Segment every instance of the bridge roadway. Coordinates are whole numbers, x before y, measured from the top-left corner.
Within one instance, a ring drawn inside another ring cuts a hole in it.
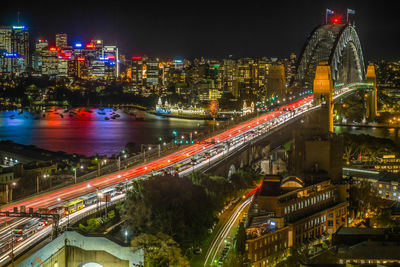
[[[108,187],[134,179],[140,179],[153,172],[176,164],[189,159],[195,155],[208,151],[222,142],[228,141],[233,144],[230,148],[231,152],[243,145],[249,139],[243,138],[243,133],[257,129],[261,126],[270,126],[262,129],[264,132],[288,122],[293,118],[312,109],[319,108],[321,105],[311,106],[313,97],[312,95],[282,107],[278,110],[265,114],[234,127],[206,140],[206,144],[195,144],[179,151],[137,167],[120,171],[58,190],[35,196],[0,207],[2,211],[12,211],[14,207],[25,206],[27,209],[31,207],[35,209],[47,207],[52,207],[61,205],[67,201],[97,191],[96,187],[100,189]],[[0,223],[8,222],[9,225],[0,230],[0,235],[12,230],[12,229],[27,219],[22,219],[11,221],[14,218],[1,218]],[[355,88],[342,88],[340,91],[335,93],[334,100],[351,91]],[[192,171],[206,167],[206,160],[201,163],[193,166]],[[220,153],[212,157],[213,162],[217,161],[225,153]],[[186,174],[191,170],[187,170],[180,173],[180,175]],[[0,261],[6,260],[7,257],[2,257]],[[292,110],[297,110],[297,113],[291,113]],[[213,139],[216,144],[211,144]],[[46,233],[48,236],[49,232],[47,229]],[[208,165],[211,165],[209,160]]]
[[[0,211],[12,211],[14,207],[24,206],[27,208],[40,208],[49,207],[96,191],[96,187],[103,188],[123,182],[138,177],[149,174],[153,171],[161,169],[170,166],[199,153],[203,152],[219,143],[233,138],[241,133],[259,125],[262,121],[266,122],[276,117],[285,113],[284,109],[291,109],[308,104],[312,101],[312,95],[280,108],[279,110],[268,113],[234,127],[206,140],[206,144],[195,144],[166,156],[142,165],[131,169],[123,170],[107,175],[71,186],[51,192],[36,196],[10,204],[2,206]],[[0,223],[1,223],[9,218],[1,218]],[[210,144],[214,138],[216,144]]]

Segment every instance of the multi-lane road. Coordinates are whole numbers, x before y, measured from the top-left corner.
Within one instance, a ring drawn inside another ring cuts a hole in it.
[[[213,137],[206,140],[204,144],[195,144],[171,154],[134,168],[123,170],[88,181],[54,191],[2,206],[1,211],[12,211],[14,207],[24,206],[27,208],[43,208],[56,205],[67,200],[73,199],[97,190],[96,188],[104,188],[121,182],[148,174],[152,172],[175,164],[196,154],[207,151],[211,147],[216,145],[221,142],[233,139],[242,133],[260,125],[286,113],[290,113],[290,110],[302,106],[311,102],[312,97],[310,96],[290,104],[277,110],[258,117],[242,124],[233,127]],[[0,223],[6,219],[2,218]]]
[[[203,168],[205,164],[219,160],[221,156],[230,151],[233,151],[248,141],[263,134],[316,107],[312,105],[312,95],[297,101],[233,127],[225,131],[210,138],[199,144],[195,144],[173,153],[142,165],[103,176],[61,189],[35,196],[10,204],[1,207],[1,211],[11,211],[16,207],[25,206],[26,209],[31,208],[35,209],[60,206],[69,200],[75,199],[104,188],[126,183],[130,180],[135,179],[141,179],[158,172],[161,170],[168,170],[175,169],[180,175],[184,175],[191,171]],[[9,225],[0,230],[0,234],[12,230],[14,226],[23,221],[24,219],[15,222],[15,220],[11,222],[12,218],[0,218],[0,223],[10,221]],[[4,254],[9,253],[7,250]],[[216,258],[213,254],[212,258]]]

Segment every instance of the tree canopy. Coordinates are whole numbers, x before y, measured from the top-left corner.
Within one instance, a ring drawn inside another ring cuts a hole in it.
[[[143,181],[138,181],[133,184],[133,189],[128,194],[125,205],[125,216],[129,226],[136,235],[141,233],[156,234],[160,232],[164,233],[170,236],[184,248],[187,248],[195,244],[198,244],[207,236],[208,230],[214,222],[214,210],[212,200],[206,193],[203,187],[193,184],[190,179],[176,176],[155,176]]]
[[[187,258],[183,256],[178,244],[169,236],[160,232],[155,235],[147,234],[142,234],[138,236],[131,241],[131,245],[134,250],[142,249],[144,252],[145,261],[147,266],[167,267],[168,266],[188,266],[188,262]]]

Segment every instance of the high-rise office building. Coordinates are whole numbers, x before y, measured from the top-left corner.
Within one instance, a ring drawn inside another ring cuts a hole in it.
[[[118,48],[115,46],[104,46],[102,49],[102,54],[101,59],[105,61],[105,77],[108,78],[114,78],[119,77],[119,68],[120,64],[119,59],[119,55]]]
[[[89,73],[89,77],[93,79],[100,79],[104,78],[106,70],[106,67],[105,60],[93,60],[90,62]]]
[[[11,53],[11,50],[12,28],[7,26],[0,26],[0,68],[0,73],[4,75],[5,74],[10,72],[11,70],[11,59],[5,56]]]
[[[55,76],[58,74],[58,52],[56,47],[51,47],[48,49],[43,49],[41,52],[42,61],[42,65],[41,69],[42,75]]]
[[[1,61],[1,72],[4,76],[4,74],[16,75],[18,76],[28,71],[29,66],[30,68],[29,43],[29,32],[25,26],[0,26],[0,49],[3,54],[3,58]]]
[[[39,39],[35,45],[35,49],[32,56],[32,75],[41,75],[42,67],[42,51],[48,47],[48,42],[47,40],[43,40],[41,39],[40,41]]]
[[[65,33],[57,33],[56,36],[56,47],[61,48],[67,47],[67,34]]]
[[[159,69],[159,63],[158,59],[150,59],[146,61],[146,84],[152,86],[157,86],[159,83],[159,74],[160,76]]]
[[[0,26],[0,50],[4,50],[9,53],[11,52],[12,28],[8,26]]]
[[[132,58],[132,65],[131,70],[132,82],[133,90],[137,92],[143,87],[143,73],[144,69],[143,62],[143,58],[140,56],[135,56],[133,57]]]

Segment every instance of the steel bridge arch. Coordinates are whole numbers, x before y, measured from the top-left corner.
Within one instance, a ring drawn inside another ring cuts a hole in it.
[[[354,27],[348,24],[327,24],[315,28],[310,34],[304,46],[296,67],[296,74],[291,86],[307,89],[311,89],[313,85],[313,81],[315,76],[316,67],[320,62],[325,61],[331,66],[333,83],[349,83],[365,81],[365,68],[363,55],[361,45],[356,31]]]

